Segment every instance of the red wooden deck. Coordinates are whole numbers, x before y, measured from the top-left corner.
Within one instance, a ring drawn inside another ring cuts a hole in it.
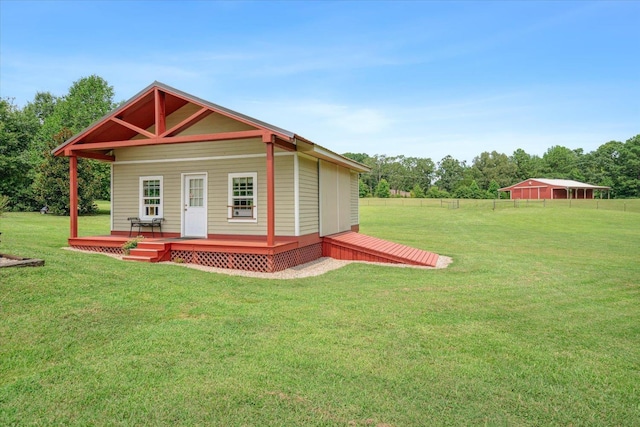
[[[146,237],[127,255],[122,256],[124,260],[150,262],[173,261],[198,264],[221,268],[239,269],[252,271],[273,272],[278,271],[318,259],[322,256],[321,239],[317,235],[300,238],[278,238],[274,244],[269,245],[265,237],[237,236],[239,237],[221,236],[205,239]],[[128,236],[111,235],[69,238],[69,246],[84,250],[117,254],[123,254],[122,245],[132,239]]]
[[[178,238],[146,237],[138,243],[138,247],[132,250],[130,256],[135,257],[143,256],[143,250],[157,249],[168,250],[194,251],[198,250],[205,251],[262,254],[271,255],[297,248],[299,244],[297,238],[277,240],[273,245],[268,245],[265,238],[253,238],[247,237],[233,238],[225,237],[204,239],[192,238]],[[93,247],[114,248],[105,252],[122,253],[121,249],[124,243],[132,239],[133,237],[108,235],[70,238],[69,245],[73,247]]]
[[[381,239],[353,232],[346,232],[337,235],[327,236],[323,237],[323,255],[338,259],[367,261],[373,262],[396,263],[414,265],[435,267],[439,256],[434,253],[391,242]]]
[[[272,246],[268,244],[265,237],[241,237],[221,236],[205,239],[146,237],[123,258],[127,260],[148,262],[173,261],[199,264],[217,267],[273,272],[288,268],[326,256],[337,259],[389,263],[435,267],[438,260],[437,254],[354,232],[345,232],[334,235],[322,237],[313,235],[296,238],[278,238]],[[132,238],[125,236],[110,235],[70,238],[69,245],[78,249],[119,254],[123,254],[122,245]]]

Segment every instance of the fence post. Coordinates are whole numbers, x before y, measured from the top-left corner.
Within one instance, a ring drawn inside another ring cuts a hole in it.
[[[496,201],[494,198],[493,203],[493,209],[495,212],[496,206]]]

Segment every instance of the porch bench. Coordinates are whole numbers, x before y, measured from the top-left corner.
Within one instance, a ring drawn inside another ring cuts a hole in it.
[[[130,217],[126,219],[130,222],[130,228],[129,237],[131,237],[132,231],[134,227],[138,227],[138,233],[141,233],[141,228],[146,227],[150,227],[152,232],[152,237],[155,237],[154,229],[157,227],[159,230],[161,238],[162,236],[162,232],[161,225],[164,218],[153,218],[149,220],[142,220],[138,217]]]

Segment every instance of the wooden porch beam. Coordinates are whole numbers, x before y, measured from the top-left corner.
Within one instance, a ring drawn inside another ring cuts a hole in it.
[[[155,116],[155,136],[159,136],[165,133],[166,129],[166,94],[155,87],[154,92]]]
[[[77,175],[78,170],[77,165],[77,158],[75,155],[71,155],[69,164],[70,166],[70,238],[76,238],[78,235],[78,186]]]
[[[115,161],[115,156],[100,153],[92,152],[78,151],[74,153],[74,154],[79,157],[92,159],[97,160],[112,162]]]
[[[241,139],[249,139],[262,137],[264,131],[260,130],[252,130],[248,131],[244,131],[226,132],[210,134],[181,136],[171,137],[156,137],[147,139],[133,140],[113,141],[92,143],[76,144],[68,148],[68,154],[83,150],[103,150],[126,147],[143,146],[163,144],[170,144],[194,142],[219,141]]]
[[[152,133],[148,131],[125,121],[121,119],[114,117],[113,116],[110,120],[120,125],[128,128],[140,134],[149,138],[152,138],[156,136]]]
[[[296,145],[290,142],[277,137],[276,136],[274,144],[278,147],[287,151],[290,151],[295,152],[297,148],[296,149]]]
[[[207,108],[203,107],[195,113],[190,116],[176,125],[160,134],[159,133],[159,137],[166,137],[178,133],[191,126],[195,123],[204,118],[214,112]]]

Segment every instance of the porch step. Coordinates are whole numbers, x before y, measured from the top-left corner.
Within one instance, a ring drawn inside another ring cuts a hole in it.
[[[170,259],[170,252],[171,244],[166,242],[143,242],[138,243],[136,248],[131,249],[130,254],[123,257],[123,259],[128,260],[146,262],[155,262],[166,261]]]
[[[159,251],[154,249],[145,249],[135,248],[130,250],[130,255],[135,256],[154,258],[158,257],[159,253]]]
[[[164,251],[172,245],[168,242],[158,241],[140,241],[137,246],[136,249],[151,249],[160,251]]]
[[[347,232],[323,237],[323,256],[328,256],[336,259],[405,264],[435,267],[439,257],[437,254],[384,240],[354,232]]]
[[[127,255],[122,257],[123,260],[135,261],[142,262],[153,262],[151,257],[143,256]]]

